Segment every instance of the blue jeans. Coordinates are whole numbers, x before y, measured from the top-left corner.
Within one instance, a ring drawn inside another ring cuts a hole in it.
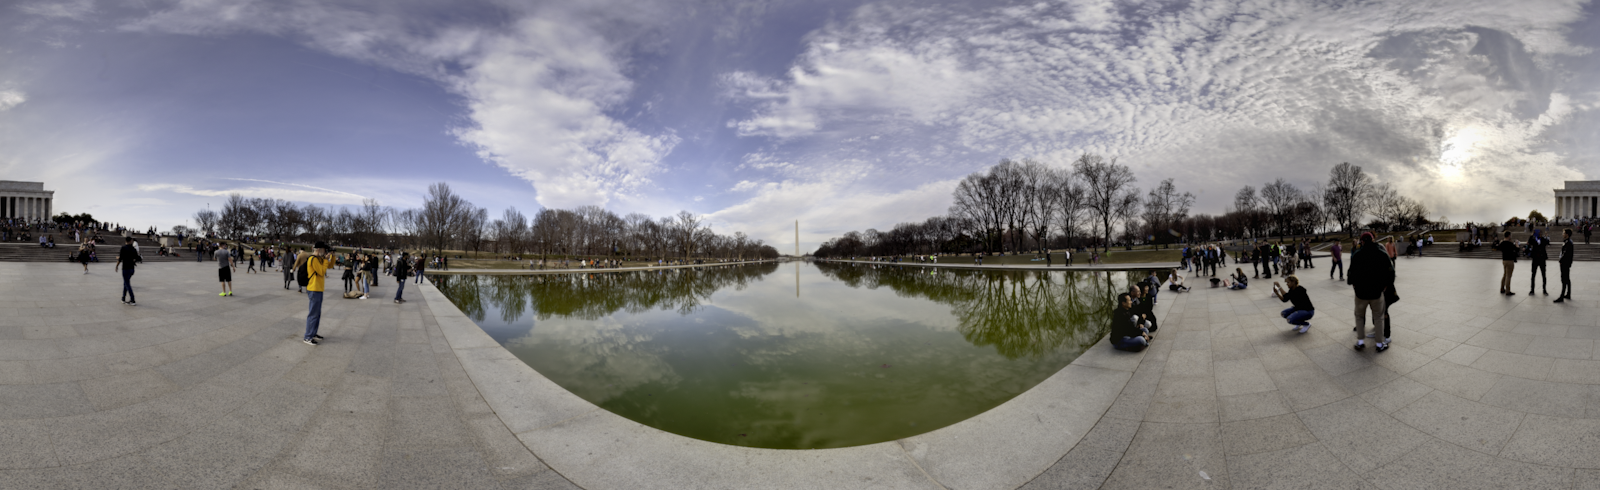
[[[405,283],[406,283],[404,279],[398,281],[397,293],[394,299],[397,300],[403,300],[403,291]]]
[[[318,334],[318,329],[320,325],[320,321],[322,306],[323,292],[317,291],[307,291],[309,302],[309,308],[304,339],[309,339]]]
[[[130,267],[122,269],[122,276],[124,281],[123,294],[127,301],[133,301],[134,294],[131,288],[131,278],[134,274],[134,269]]]
[[[1298,310],[1292,307],[1282,311],[1280,315],[1287,319],[1290,324],[1298,326],[1302,326],[1309,325],[1307,321],[1314,316],[1314,310]]]
[[[1113,347],[1120,350],[1137,351],[1143,350],[1149,345],[1147,340],[1143,336],[1137,337],[1124,337],[1120,340],[1113,342]]]

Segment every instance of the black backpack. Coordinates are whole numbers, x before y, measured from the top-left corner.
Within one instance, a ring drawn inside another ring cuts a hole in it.
[[[314,257],[307,260],[307,262],[300,267],[296,269],[296,279],[299,286],[303,288],[308,286],[310,278],[306,267],[309,266],[311,260],[315,260]]]

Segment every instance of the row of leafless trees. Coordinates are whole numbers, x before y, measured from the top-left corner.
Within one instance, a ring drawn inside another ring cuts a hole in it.
[[[203,210],[194,214],[198,229],[175,227],[174,233],[203,233],[230,240],[249,239],[262,242],[311,242],[320,240],[347,246],[374,248],[410,248],[434,251],[455,250],[515,255],[657,258],[726,258],[741,259],[778,257],[776,249],[740,232],[729,235],[715,234],[701,217],[687,211],[657,219],[636,212],[622,217],[596,205],[570,209],[541,209],[531,219],[513,207],[505,210],[499,218],[491,219],[487,209],[477,207],[442,183],[432,184],[421,208],[393,209],[368,198],[360,207],[325,208],[310,204],[299,206],[287,200],[231,195],[219,211]]]
[[[971,174],[957,185],[948,214],[913,223],[901,223],[887,231],[853,231],[825,242],[815,254],[822,256],[898,255],[983,252],[992,253],[1022,252],[1049,248],[1109,246],[1113,244],[1196,242],[1223,239],[1312,234],[1329,230],[1329,225],[1351,233],[1363,227],[1362,219],[1372,217],[1365,227],[1393,230],[1426,229],[1440,224],[1427,219],[1428,208],[1385,184],[1377,183],[1359,167],[1345,162],[1332,168],[1327,184],[1305,191],[1280,178],[1257,189],[1247,184],[1236,193],[1232,207],[1223,215],[1189,214],[1195,198],[1191,192],[1179,192],[1173,178],[1164,180],[1142,194],[1129,167],[1096,155],[1084,154],[1068,168],[1053,168],[1031,160],[1004,160],[985,171]]]

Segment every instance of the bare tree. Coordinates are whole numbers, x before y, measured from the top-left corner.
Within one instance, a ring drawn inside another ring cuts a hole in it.
[[[1132,208],[1136,208],[1138,203],[1138,190],[1131,186],[1136,180],[1128,166],[1117,164],[1115,157],[1108,162],[1098,155],[1085,154],[1073,163],[1073,171],[1083,183],[1085,191],[1084,206],[1092,216],[1100,221],[1104,248],[1108,251],[1111,241],[1113,221],[1124,218]]]
[[[461,223],[476,210],[465,199],[453,193],[446,182],[431,184],[423,205],[417,214],[417,232],[424,246],[434,251],[442,251],[457,239]]]
[[[210,209],[202,210],[196,212],[193,217],[199,229],[206,233],[210,233],[214,232],[218,221],[218,214]]]
[[[1373,204],[1372,194],[1374,190],[1372,179],[1359,167],[1346,162],[1334,167],[1330,172],[1329,179],[1322,196],[1323,207],[1331,220],[1337,223],[1352,237],[1359,226],[1359,222],[1362,217]]]
[[[1278,235],[1287,234],[1290,223],[1293,221],[1294,208],[1303,200],[1303,193],[1296,187],[1280,177],[1273,182],[1263,186],[1260,193],[1262,200],[1273,220]]]
[[[1186,218],[1195,198],[1192,193],[1185,192],[1181,194],[1177,192],[1173,178],[1167,178],[1149,191],[1143,205],[1143,219],[1149,227],[1152,235],[1158,236],[1167,235],[1177,222]]]

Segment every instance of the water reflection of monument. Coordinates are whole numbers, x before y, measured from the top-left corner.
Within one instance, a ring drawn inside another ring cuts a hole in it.
[[[921,297],[950,306],[959,323],[959,330],[968,341],[981,346],[993,346],[1006,358],[1035,357],[1065,348],[1082,350],[1098,341],[1108,330],[1112,299],[1134,280],[1129,272],[1071,272],[944,270],[892,265],[820,263],[816,265],[827,275],[854,287],[876,288],[886,286],[903,296]]]

